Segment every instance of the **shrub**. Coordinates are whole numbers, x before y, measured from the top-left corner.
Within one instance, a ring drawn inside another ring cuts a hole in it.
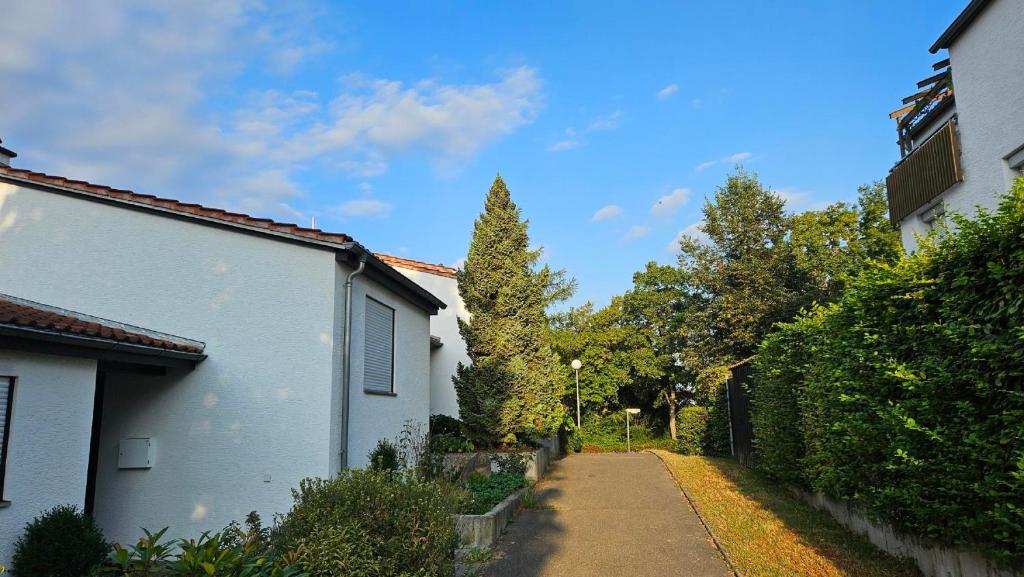
[[[398,471],[400,467],[398,448],[392,443],[385,439],[381,439],[373,450],[368,454],[369,468],[375,471]]]
[[[93,520],[73,505],[62,505],[49,510],[27,524],[23,533],[16,543],[11,566],[12,572],[19,577],[81,577],[88,574],[103,562],[110,547]]]
[[[433,577],[452,575],[454,554],[459,539],[451,515],[460,505],[450,485],[433,481],[418,481],[411,474],[399,475],[367,470],[346,470],[333,480],[305,479],[293,493],[295,503],[283,522],[282,539],[285,546],[302,552],[301,563],[312,576],[337,577],[353,575]]]
[[[497,465],[499,472],[510,475],[524,477],[528,467],[528,460],[526,454],[511,452],[509,453],[498,454],[493,457],[493,462]]]
[[[135,545],[127,547],[115,544],[109,558],[107,572],[128,577],[306,577],[297,564],[298,557],[295,552],[285,551],[278,547],[272,531],[262,526],[258,515],[254,511],[247,516],[245,530],[234,521],[219,533],[203,533],[198,539],[163,540],[167,527],[155,533],[143,529],[144,535]]]
[[[463,427],[462,423],[459,419],[443,414],[435,414],[430,416],[429,421],[429,431],[432,436],[441,435],[463,436]]]
[[[704,453],[703,441],[708,425],[709,412],[706,407],[698,406],[687,406],[680,409],[677,413],[677,422],[676,426],[677,434],[675,451],[685,455],[700,455]]]
[[[852,281],[838,303],[788,325],[765,343],[755,374],[758,384],[754,405],[755,436],[763,436],[757,445],[763,467],[782,478],[800,476],[816,490],[862,505],[872,516],[889,521],[900,530],[924,535],[944,543],[981,549],[1003,563],[1024,564],[1024,181],[1020,178],[994,214],[982,212],[972,222],[953,216],[957,229],[894,265],[874,265]],[[796,364],[793,370],[782,367],[782,363]]]
[[[484,514],[517,490],[527,486],[528,482],[522,474],[499,472],[488,476],[477,473],[470,476],[466,483],[466,487],[472,495],[472,500],[464,506],[464,512],[475,514]]]
[[[731,456],[730,424],[727,388],[726,383],[716,384],[711,394],[713,401],[708,410],[707,426],[704,433],[702,441],[703,454],[711,456]]]

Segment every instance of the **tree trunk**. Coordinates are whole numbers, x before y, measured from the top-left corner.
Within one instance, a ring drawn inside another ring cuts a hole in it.
[[[674,385],[668,394],[669,420],[669,428],[671,439],[676,440],[677,438],[676,423],[676,398],[677,394]]]

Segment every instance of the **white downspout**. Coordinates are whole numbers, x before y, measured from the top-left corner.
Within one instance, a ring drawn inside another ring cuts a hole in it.
[[[358,267],[348,275],[345,284],[345,291],[343,345],[343,376],[341,408],[340,447],[340,469],[343,470],[348,467],[348,442],[350,403],[351,353],[351,344],[352,324],[351,320],[352,304],[352,293],[353,279],[363,273],[366,265],[367,255],[361,254]]]

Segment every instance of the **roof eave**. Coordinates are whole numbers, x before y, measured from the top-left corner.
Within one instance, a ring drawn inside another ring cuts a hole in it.
[[[76,335],[5,323],[0,325],[0,348],[15,348],[49,354],[63,355],[115,360],[127,360],[135,363],[169,367],[178,366],[193,367],[197,363],[207,358],[206,354],[124,342],[92,337],[85,335]],[[20,341],[27,346],[12,347],[15,341]]]
[[[437,314],[439,310],[447,308],[446,303],[441,300],[415,282],[400,273],[376,256],[370,251],[358,243],[353,242],[342,245],[342,249],[338,254],[338,260],[351,267],[356,266],[360,258],[365,257],[370,276],[375,280],[425,311],[432,315]]]
[[[974,20],[990,2],[992,0],[972,0],[949,26],[940,36],[929,49],[930,53],[935,53],[942,49],[948,49],[963,32],[972,24]]]

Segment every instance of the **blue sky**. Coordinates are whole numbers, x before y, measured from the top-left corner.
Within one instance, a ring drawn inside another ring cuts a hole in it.
[[[13,3],[0,23],[0,78],[6,98],[0,110],[0,139],[18,153],[17,166],[308,224],[314,215],[320,228],[347,232],[371,249],[432,262],[458,264],[491,181],[499,170],[531,224],[531,237],[553,267],[564,268],[580,282],[575,303],[591,300],[600,305],[630,286],[632,274],[648,261],[673,262],[673,238],[699,224],[702,203],[739,161],[801,210],[854,198],[857,185],[883,178],[898,155],[893,121],[887,116],[941,58],[926,49],[961,10],[966,0],[831,2],[583,2],[287,3],[285,7],[244,0],[210,0],[155,3],[142,8],[105,0],[93,3],[51,2]]]

